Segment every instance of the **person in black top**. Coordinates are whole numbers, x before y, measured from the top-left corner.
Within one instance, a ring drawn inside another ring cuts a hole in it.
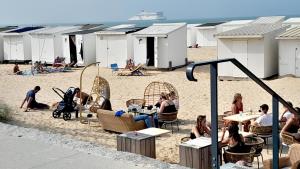
[[[209,126],[206,121],[206,116],[204,115],[199,115],[197,118],[197,122],[195,126],[193,128],[191,132],[190,138],[193,139],[203,136],[204,136],[205,133],[209,135],[210,137],[211,131],[211,130]]]

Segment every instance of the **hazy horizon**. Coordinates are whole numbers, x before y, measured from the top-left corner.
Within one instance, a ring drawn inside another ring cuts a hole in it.
[[[300,1],[296,0],[283,1],[273,0],[253,0],[249,1],[233,0],[212,0],[208,1],[200,0],[183,1],[157,0],[112,0],[108,1],[100,0],[87,0],[83,1],[73,0],[54,0],[50,1],[40,0],[33,0],[21,1],[16,5],[15,1],[1,0],[4,8],[0,12],[0,25],[29,25],[46,24],[50,25],[55,24],[95,23],[116,22],[126,22],[127,19],[137,14],[143,10],[153,12],[162,11],[168,20],[181,20],[204,19],[231,18],[254,18],[260,16],[271,16],[275,15],[294,16],[300,16],[300,12],[297,7],[300,6]]]

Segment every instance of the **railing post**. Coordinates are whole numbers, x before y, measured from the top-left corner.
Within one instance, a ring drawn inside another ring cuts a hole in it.
[[[211,149],[212,155],[212,168],[215,169],[219,169],[218,147],[218,121],[217,123],[218,115],[218,80],[217,82],[218,73],[217,75],[218,69],[218,63],[214,63],[210,66],[211,90],[211,124],[212,130],[211,134],[212,138],[212,145]]]
[[[277,95],[273,95],[272,100],[272,106],[273,114],[272,112],[273,118],[273,127],[272,132],[273,150],[273,169],[278,169],[279,167],[279,121],[278,119],[279,115],[279,111],[278,107],[279,103],[278,97]]]

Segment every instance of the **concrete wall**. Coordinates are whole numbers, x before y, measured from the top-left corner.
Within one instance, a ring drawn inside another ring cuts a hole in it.
[[[177,30],[168,35],[168,56],[170,61],[172,61],[172,66],[174,67],[184,65],[187,57],[187,50],[186,46],[187,46],[185,39],[187,38],[187,28],[185,27],[182,28]]]

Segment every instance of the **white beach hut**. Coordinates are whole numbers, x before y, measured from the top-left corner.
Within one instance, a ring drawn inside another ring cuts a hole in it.
[[[147,64],[147,66],[153,66],[156,68],[171,68],[181,66],[186,64],[187,60],[187,52],[186,43],[187,29],[185,23],[164,23],[160,24],[154,24],[151,26],[135,33],[134,34],[135,37],[134,42],[134,59],[135,63],[140,64]]]
[[[276,39],[280,40],[279,41],[279,74],[280,76],[285,75],[294,75],[298,77],[300,77],[300,27],[294,27],[279,35]]]
[[[234,20],[232,21],[226,22],[222,24],[219,25],[219,32],[223,32],[231,30],[245,26],[246,26],[252,22],[254,20]]]
[[[66,33],[65,35],[69,36],[69,40],[67,40],[63,41],[64,54],[63,57],[66,58],[74,58],[70,60],[74,60],[79,66],[85,66],[89,64],[97,62],[96,61],[96,36],[95,32],[97,32],[102,30],[105,28],[93,28],[95,29],[84,30]]]
[[[191,47],[195,45],[197,40],[196,31],[195,27],[200,25],[202,24],[187,24],[187,47]]]
[[[29,33],[33,32],[42,28],[44,27],[24,27],[22,28],[13,30],[8,32],[2,33],[4,46],[4,61],[16,61],[27,62],[32,60],[31,40],[31,37]]]
[[[275,38],[278,34],[282,33],[286,28],[279,28],[275,25],[269,24],[251,24],[251,25],[220,33],[215,36],[218,38],[218,59],[235,58],[256,75],[260,78],[264,78],[269,77],[278,73],[278,44]],[[223,63],[219,65],[219,76],[242,77],[246,77],[246,75],[242,72],[235,66],[231,63]]]
[[[251,24],[271,24],[275,27],[282,27],[282,25],[285,19],[285,16],[263,16],[265,17],[260,17],[254,20]]]
[[[64,33],[77,30],[80,28],[77,26],[58,26],[56,27],[52,27],[31,33],[32,39],[31,44],[32,42],[32,61],[33,63],[37,61],[45,62],[49,64],[52,64],[57,56],[61,57],[64,56],[64,51],[63,44],[69,42],[69,38],[68,35],[64,35]],[[69,58],[65,58],[65,63],[69,63],[73,60]]]
[[[216,22],[214,23],[207,23],[200,25],[196,27],[196,33],[197,39],[196,43],[201,47],[212,46],[217,46],[217,42],[215,37],[213,36],[216,34],[220,32],[219,27],[219,25],[223,23],[224,22]]]
[[[99,66],[104,67],[110,67],[112,63],[113,64],[118,64],[119,69],[120,68],[124,68],[126,65],[126,61],[133,58],[133,40],[132,33],[133,33],[142,29],[144,29],[143,28],[131,26],[121,25],[113,27],[109,28],[108,28],[102,31],[96,32],[96,62],[100,62]]]
[[[4,47],[3,40],[3,36],[4,35],[0,34],[0,62],[3,62],[4,58]],[[8,27],[1,27],[0,29],[0,33],[4,33],[16,28],[18,27],[10,26],[6,26]]]
[[[285,26],[290,26],[290,28],[291,28],[295,27],[300,26],[300,17],[296,17],[298,18],[290,18],[286,20],[282,23],[284,27]]]

